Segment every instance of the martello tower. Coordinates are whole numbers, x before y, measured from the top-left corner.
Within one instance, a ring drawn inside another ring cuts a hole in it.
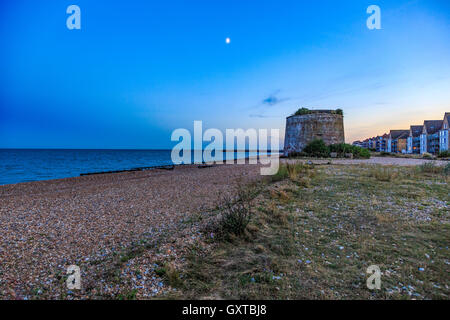
[[[286,118],[286,125],[284,149],[284,154],[287,156],[294,152],[301,152],[305,147],[309,143],[315,139],[322,139],[327,145],[345,142],[344,134],[343,115],[342,110],[310,110],[302,108],[295,114]]]

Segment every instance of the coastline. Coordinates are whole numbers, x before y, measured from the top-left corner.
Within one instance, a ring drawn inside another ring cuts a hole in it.
[[[3,278],[0,284],[0,299],[16,298],[21,299],[30,299],[34,290],[38,287],[52,299],[59,299],[61,286],[59,275],[65,274],[66,267],[72,264],[79,265],[84,271],[84,284],[88,285],[96,282],[95,264],[90,263],[110,257],[145,237],[151,240],[166,238],[167,234],[175,235],[179,225],[196,214],[209,212],[215,209],[224,195],[231,194],[237,184],[261,178],[258,165],[218,165],[200,170],[196,165],[179,166],[174,170],[153,170],[100,175],[95,175],[8,185],[0,187],[0,258],[2,262],[0,269]],[[177,240],[186,239],[185,244],[195,239],[198,230],[194,228],[177,235]],[[158,281],[150,278],[147,286],[150,295],[153,290],[164,291],[163,287],[158,287]]]
[[[220,164],[200,169],[198,164],[174,166],[174,170],[161,169],[93,175],[60,179],[29,182],[0,186],[0,262],[0,299],[66,299],[64,275],[68,266],[74,263],[82,269],[83,285],[91,289],[104,281],[105,266],[114,266],[114,259],[121,258],[128,249],[132,251],[137,242],[145,241],[146,253],[143,273],[147,273],[141,298],[151,298],[169,290],[155,273],[155,265],[160,260],[169,260],[179,264],[189,247],[202,241],[200,222],[210,218],[225,196],[235,194],[237,185],[261,180],[260,165],[242,164]],[[366,160],[332,159],[333,167],[364,164],[410,166],[430,162],[418,159],[374,158]],[[115,285],[105,283],[100,292],[90,289],[90,295],[78,294],[70,297],[82,299],[94,298],[96,293],[103,297],[117,298]],[[301,159],[295,160],[281,159],[281,162],[297,161],[302,162],[311,161],[318,165],[327,165],[330,159]],[[131,272],[131,266],[126,266],[127,272]],[[431,161],[440,166],[442,162]]]
[[[7,179],[0,179],[0,188],[9,185],[42,181],[58,180],[83,176],[129,172],[143,171],[159,169],[171,170],[178,166],[197,166],[202,167],[209,166],[210,162],[195,162],[183,164],[174,164],[170,161],[158,161],[154,158],[147,163],[137,160],[136,162],[130,161],[129,165],[115,166],[108,165],[108,163],[97,165],[94,171],[88,166],[82,167],[77,167],[77,163],[68,162],[63,164],[67,169],[63,174],[60,169],[62,164],[61,163],[55,168],[56,173],[49,173],[49,168],[42,168],[38,166],[36,171],[33,164],[26,165],[22,163],[15,167],[11,174],[7,169],[9,165],[7,163],[4,170],[0,170],[0,175],[5,174]],[[243,160],[247,163],[249,159],[255,159],[262,155],[256,155],[236,156],[233,163],[236,164],[238,160]],[[103,151],[142,151],[140,150],[100,150]],[[55,151],[72,151],[75,149],[58,149]],[[95,150],[85,149],[80,151],[97,151]],[[19,177],[12,178],[19,171]],[[32,161],[43,161],[43,159],[35,159]],[[144,151],[162,151],[160,150],[141,150]],[[38,152],[46,149],[37,149]],[[127,155],[121,155],[123,158]],[[161,150],[164,151],[171,151],[169,150]],[[225,157],[223,161],[225,163]],[[116,160],[121,158],[116,158]]]

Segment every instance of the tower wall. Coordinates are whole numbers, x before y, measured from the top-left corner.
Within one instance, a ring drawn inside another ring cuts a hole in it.
[[[286,125],[284,149],[284,154],[288,155],[293,152],[301,152],[306,146],[309,143],[315,139],[322,139],[327,145],[341,143],[345,143],[344,133],[343,116],[339,114],[334,113],[330,110],[322,110],[320,111],[313,111],[309,114],[289,116],[286,120]]]

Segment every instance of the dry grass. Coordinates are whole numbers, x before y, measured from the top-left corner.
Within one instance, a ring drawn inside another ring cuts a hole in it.
[[[427,180],[413,168],[388,168],[387,173],[379,168],[364,166],[347,167],[339,166],[320,166],[310,180],[310,188],[305,188],[296,183],[299,172],[289,168],[284,179],[264,186],[264,190],[253,200],[252,218],[247,228],[254,230],[245,238],[239,238],[232,242],[213,242],[209,248],[201,246],[194,248],[182,273],[185,285],[183,290],[173,297],[182,298],[284,299],[448,299],[450,295],[448,242],[450,243],[449,203],[448,186],[444,177],[436,173]],[[366,286],[366,268],[374,263],[382,269],[382,290],[370,291]],[[379,180],[375,172],[382,172]]]
[[[373,177],[379,181],[388,182],[398,177],[398,172],[394,169],[391,167],[380,167],[376,166],[378,167],[373,167],[369,169],[368,174],[369,177]]]
[[[291,181],[302,187],[309,187],[310,183],[310,180],[314,177],[315,173],[314,169],[314,165],[305,164],[300,162],[292,163],[287,162],[280,165],[278,172],[273,176],[269,179],[273,182],[281,181],[288,178]]]

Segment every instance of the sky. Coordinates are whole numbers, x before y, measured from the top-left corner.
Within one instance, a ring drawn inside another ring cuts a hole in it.
[[[408,129],[410,125],[422,124],[424,120],[441,119],[450,108],[450,2],[446,0],[380,1],[299,1],[230,0],[188,1],[102,1],[75,0],[35,1],[0,1],[0,148],[127,148],[170,149],[177,143],[170,140],[173,129],[184,128],[193,131],[193,120],[203,120],[203,128],[256,128],[280,128],[281,144],[284,138],[285,119],[300,107],[319,109],[343,108],[346,142],[381,134],[392,129]],[[81,10],[81,30],[69,30],[66,25],[68,5],[77,4]],[[381,29],[369,30],[366,25],[367,7],[374,4],[381,9]]]

